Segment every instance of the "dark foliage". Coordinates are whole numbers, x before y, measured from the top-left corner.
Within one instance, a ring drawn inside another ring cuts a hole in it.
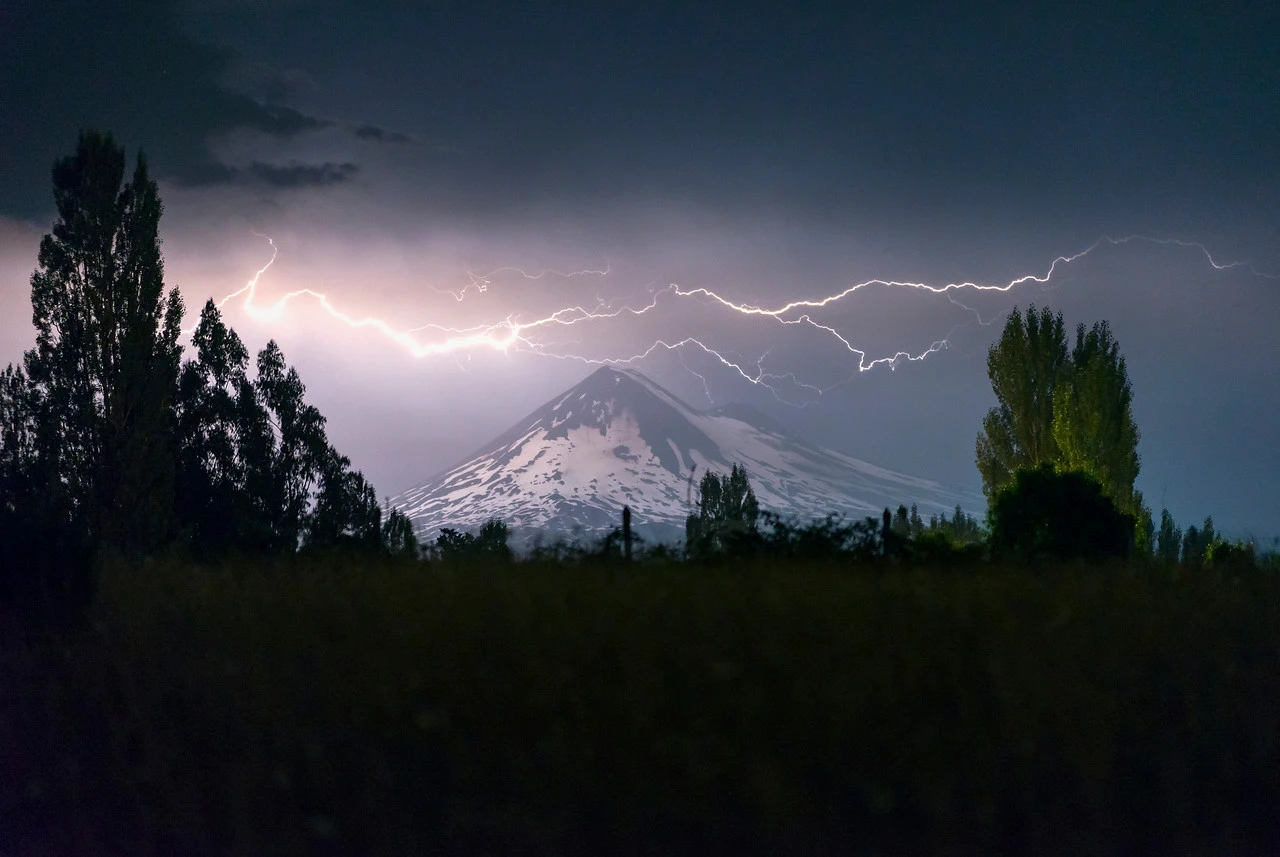
[[[1034,469],[1017,471],[1011,484],[997,494],[990,510],[990,543],[993,554],[1030,560],[1123,557],[1132,551],[1134,519],[1118,510],[1097,481],[1086,474],[1074,471],[1058,472],[1049,464]]]
[[[382,548],[388,555],[404,559],[419,559],[421,555],[421,548],[411,520],[401,510],[388,506],[386,513],[386,520],[382,528]]]
[[[1211,568],[1235,571],[1246,571],[1254,569],[1257,565],[1257,559],[1254,547],[1250,544],[1219,541],[1212,546],[1206,555],[1206,565]]]
[[[440,536],[434,542],[434,552],[439,559],[451,562],[497,561],[506,562],[513,558],[513,553],[508,544],[510,530],[504,521],[494,518],[489,520],[474,534],[460,531],[450,528],[442,528]]]
[[[745,469],[740,465],[734,464],[729,475],[721,475],[711,472],[705,473],[700,484],[697,511],[686,520],[686,548],[691,556],[705,558],[724,553],[733,546],[751,542],[756,533],[760,514],[759,506]]]
[[[1181,528],[1177,526],[1167,509],[1162,509],[1160,526],[1156,537],[1155,554],[1160,561],[1166,563],[1176,563],[1179,559],[1181,551],[1183,534]]]

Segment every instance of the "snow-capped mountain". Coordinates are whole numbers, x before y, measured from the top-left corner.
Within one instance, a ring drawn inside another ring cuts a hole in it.
[[[631,507],[636,530],[652,540],[682,539],[690,500],[696,501],[696,481],[708,470],[726,474],[735,462],[744,465],[762,508],[804,520],[836,511],[856,518],[878,514],[887,506],[917,503],[923,516],[962,505],[973,511],[982,501],[977,495],[949,489],[935,482],[894,472],[804,441],[748,405],[730,404],[705,412],[694,409],[636,371],[602,368],[520,421],[467,460],[394,499],[425,538],[434,538],[442,526],[472,531],[493,516],[504,520],[516,535],[527,538],[540,533],[544,539],[593,537],[618,524],[623,504]]]

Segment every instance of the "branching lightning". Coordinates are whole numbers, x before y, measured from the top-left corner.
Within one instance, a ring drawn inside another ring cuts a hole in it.
[[[903,363],[921,361],[948,347],[958,325],[920,351],[899,350],[892,354],[872,358],[835,327],[814,316],[870,287],[913,290],[939,295],[972,316],[977,324],[989,325],[1003,314],[988,319],[956,297],[963,292],[1006,292],[1028,284],[1048,285],[1061,269],[1103,247],[1116,247],[1136,242],[1196,250],[1216,272],[1242,268],[1261,278],[1280,279],[1243,262],[1219,262],[1201,242],[1133,235],[1120,238],[1102,237],[1078,253],[1057,256],[1042,274],[1025,273],[1003,283],[956,282],[937,284],[876,278],[858,282],[827,296],[794,300],[773,307],[735,301],[709,288],[650,284],[648,302],[640,306],[615,306],[597,294],[594,305],[570,304],[538,317],[526,318],[516,312],[491,321],[460,327],[431,322],[403,330],[376,316],[355,317],[336,307],[326,294],[307,288],[289,291],[271,302],[259,301],[258,285],[277,259],[280,250],[271,238],[260,234],[272,247],[272,256],[241,289],[218,300],[219,309],[240,297],[242,311],[263,324],[278,321],[293,301],[307,297],[332,318],[353,329],[373,329],[417,358],[448,355],[457,359],[478,349],[526,352],[552,358],[601,365],[633,365],[662,352],[674,352],[687,370],[700,379],[710,399],[708,379],[685,361],[686,351],[699,351],[724,368],[789,404],[776,387],[783,383],[816,397],[831,389],[800,380],[793,372],[765,371],[766,351],[753,362],[729,356],[695,336],[655,340],[647,347],[624,356],[590,357],[565,347],[571,343],[551,341],[540,335],[543,331],[647,315],[664,302],[692,302],[730,314],[766,319],[782,325],[805,327],[837,342],[846,353],[857,356],[855,375],[883,365],[893,369]],[[565,272],[549,269],[531,272],[510,265],[482,274],[468,273],[469,282],[456,291],[427,286],[432,291],[462,302],[471,294],[482,295],[490,291],[496,278],[505,273],[533,281],[608,277],[611,267]]]

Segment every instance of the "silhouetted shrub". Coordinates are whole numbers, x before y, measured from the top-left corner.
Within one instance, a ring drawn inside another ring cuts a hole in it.
[[[793,519],[785,519],[775,513],[766,511],[759,513],[764,526],[750,534],[742,534],[731,542],[732,553],[743,556],[764,555],[782,559],[818,560],[851,556],[868,561],[882,554],[882,544],[879,525],[872,517],[850,523],[840,515],[834,514],[802,524]]]
[[[1135,529],[1135,519],[1119,511],[1096,480],[1081,472],[1058,472],[1049,464],[1038,468],[1018,471],[1012,484],[998,493],[990,509],[990,544],[994,554],[1030,560],[1123,557],[1129,554]]]
[[[941,530],[925,530],[907,544],[907,559],[914,564],[941,566],[977,562],[985,556],[982,544],[975,542],[961,542]]]
[[[1257,563],[1255,551],[1252,545],[1241,542],[1234,543],[1219,541],[1210,546],[1206,558],[1206,565],[1213,568],[1222,569],[1239,569],[1244,570],[1254,568]]]
[[[461,532],[451,528],[442,528],[440,536],[435,540],[434,549],[439,558],[448,561],[495,560],[510,561],[514,555],[508,545],[509,531],[507,524],[496,518],[492,518],[483,525],[477,534]]]

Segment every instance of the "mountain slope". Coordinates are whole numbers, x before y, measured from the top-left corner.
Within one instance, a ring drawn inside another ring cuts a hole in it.
[[[856,517],[878,514],[884,507],[918,503],[923,516],[961,504],[972,510],[982,499],[968,493],[948,490],[935,482],[898,473],[811,444],[788,433],[784,427],[746,405],[727,405],[705,413],[694,409],[639,373],[604,367],[532,413],[463,462],[393,500],[428,539],[444,526],[473,530],[490,517],[502,518],[518,534],[542,533],[548,539],[594,535],[617,524],[623,504],[631,506],[637,529],[652,539],[681,538],[695,466],[698,479],[707,468],[725,474],[735,462],[744,465],[762,508],[803,519],[837,512]]]

